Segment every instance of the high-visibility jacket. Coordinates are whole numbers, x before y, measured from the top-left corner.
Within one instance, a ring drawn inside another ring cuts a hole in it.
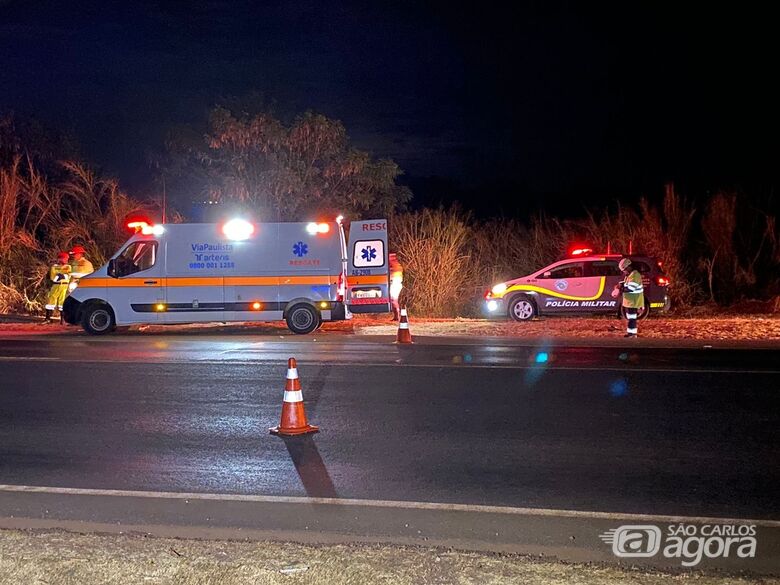
[[[81,258],[80,260],[71,262],[71,273],[74,278],[79,278],[88,274],[94,272],[94,268],[91,262],[85,258]]]
[[[67,264],[57,264],[52,265],[49,271],[49,279],[51,286],[48,292],[45,307],[48,310],[61,310],[63,304],[68,292],[68,284],[70,280],[71,266]]]
[[[389,290],[391,298],[395,300],[399,298],[402,289],[403,277],[403,266],[397,261],[390,261],[390,285]]]
[[[622,306],[627,308],[638,309],[644,308],[645,304],[644,302],[643,283],[641,273],[634,269],[625,279],[622,284],[623,296]]]

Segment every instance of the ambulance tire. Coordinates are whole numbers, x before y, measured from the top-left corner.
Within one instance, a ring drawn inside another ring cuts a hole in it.
[[[642,321],[648,317],[650,313],[649,307],[647,305],[639,311],[638,316],[638,321]],[[621,306],[621,315],[623,319],[626,319],[626,308]]]
[[[113,332],[116,328],[115,316],[110,306],[103,303],[91,303],[84,309],[82,320],[82,326],[87,333],[94,335],[101,335]]]
[[[316,330],[319,330],[322,326],[324,322],[320,314],[318,324],[316,328]]]
[[[287,310],[286,321],[288,327],[294,334],[309,334],[318,328],[321,318],[316,309],[310,305],[305,303],[299,303]]]
[[[508,308],[508,315],[514,320],[520,322],[533,320],[532,319],[537,315],[538,311],[534,301],[524,295],[519,295],[511,299]]]

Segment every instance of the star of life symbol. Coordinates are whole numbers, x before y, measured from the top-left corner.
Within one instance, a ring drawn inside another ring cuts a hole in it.
[[[377,255],[376,253],[376,249],[370,246],[368,246],[362,250],[361,255],[362,259],[368,262],[375,260]]]
[[[308,245],[301,240],[293,245],[293,252],[296,256],[301,257],[305,256],[308,252]]]

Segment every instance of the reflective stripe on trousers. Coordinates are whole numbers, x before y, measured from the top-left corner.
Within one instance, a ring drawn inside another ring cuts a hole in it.
[[[627,333],[636,335],[638,332],[637,323],[638,313],[638,309],[626,308],[627,326]]]

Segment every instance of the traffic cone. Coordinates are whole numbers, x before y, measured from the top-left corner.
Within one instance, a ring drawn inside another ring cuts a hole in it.
[[[308,424],[304,408],[301,388],[298,376],[297,365],[295,358],[289,358],[281,418],[279,426],[269,429],[271,433],[283,436],[290,436],[316,432],[319,430],[318,427]]]
[[[409,344],[413,343],[412,338],[409,327],[407,312],[406,308],[400,308],[400,317],[396,343],[401,344]]]

